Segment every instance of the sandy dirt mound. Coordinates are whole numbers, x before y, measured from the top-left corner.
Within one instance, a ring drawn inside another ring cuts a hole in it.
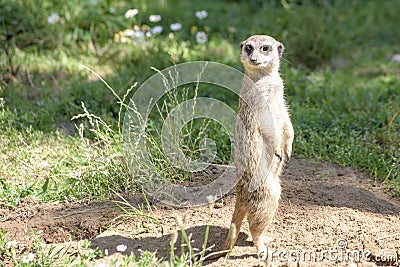
[[[283,193],[278,212],[268,232],[275,239],[269,246],[269,264],[273,266],[348,266],[353,262],[357,262],[359,266],[398,266],[400,262],[400,205],[397,199],[390,199],[383,193],[382,184],[370,180],[368,176],[350,169],[326,163],[314,163],[308,160],[295,159],[287,167],[282,178]],[[179,247],[182,227],[178,222],[183,219],[185,232],[191,237],[193,247],[201,251],[207,226],[209,224],[209,235],[207,246],[220,245],[223,241],[227,232],[233,210],[235,197],[232,193],[212,205],[198,208],[175,209],[158,203],[153,203],[152,210],[146,213],[157,219],[158,223],[139,216],[120,216],[124,214],[113,202],[69,204],[42,204],[26,202],[13,211],[0,210],[3,215],[0,227],[9,231],[9,237],[23,242],[29,228],[43,230],[44,240],[48,243],[58,243],[90,239],[93,246],[108,250],[110,257],[117,255],[116,246],[122,244],[127,245],[126,255],[132,252],[139,255],[141,250],[157,251],[159,257],[169,258],[171,235],[178,231],[178,240],[175,246]],[[258,262],[249,232],[246,220],[235,246],[228,259],[222,258],[205,262],[205,266],[257,266]],[[129,200],[133,206],[140,207],[144,200],[139,196]],[[181,253],[178,247],[176,254]]]

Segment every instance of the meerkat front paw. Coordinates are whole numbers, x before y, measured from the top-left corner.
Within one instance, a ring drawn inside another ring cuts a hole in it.
[[[291,159],[292,150],[291,146],[286,146],[284,150],[285,156],[285,163],[288,163]]]
[[[285,139],[282,144],[282,150],[284,151],[285,157],[285,162],[287,163],[290,161],[292,153],[292,146],[294,138],[294,132],[293,127],[289,118],[288,122],[284,128],[284,133]]]

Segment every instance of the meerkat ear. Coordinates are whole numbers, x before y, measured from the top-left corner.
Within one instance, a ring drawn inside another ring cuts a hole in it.
[[[283,55],[284,51],[284,45],[281,43],[279,43],[278,48],[278,53],[280,59]]]
[[[242,50],[244,45],[245,41],[244,41],[240,43],[240,49]]]

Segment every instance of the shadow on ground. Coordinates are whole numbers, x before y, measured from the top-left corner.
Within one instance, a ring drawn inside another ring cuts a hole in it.
[[[177,233],[163,235],[159,237],[128,238],[118,234],[113,234],[97,237],[91,240],[93,248],[98,248],[103,251],[107,248],[109,256],[117,252],[116,247],[122,244],[128,247],[122,254],[130,255],[132,253],[139,257],[141,251],[157,251],[157,256],[165,259],[169,259],[171,250],[171,239],[176,238],[174,254],[178,256],[182,254],[182,248],[185,253],[189,251],[187,242],[183,241],[182,231],[178,231]],[[214,251],[218,246],[222,244],[228,229],[218,226],[212,225],[208,227],[204,225],[191,227],[184,230],[187,236],[190,237],[192,247],[195,254],[201,252],[204,242],[207,227],[209,231],[209,238],[207,243],[207,247]],[[252,242],[248,241],[248,235],[242,232],[239,235],[236,246],[251,246]]]

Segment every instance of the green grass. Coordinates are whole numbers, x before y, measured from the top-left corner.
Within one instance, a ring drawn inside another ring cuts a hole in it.
[[[398,117],[400,108],[399,85],[399,73],[394,63],[387,64],[388,71],[382,75],[374,76],[364,75],[364,71],[373,69],[377,70],[379,66],[367,66],[351,67],[335,71],[327,70],[315,71],[308,77],[300,76],[296,72],[288,74],[289,78],[287,86],[289,95],[293,94],[291,101],[296,131],[295,151],[297,155],[335,162],[343,165],[356,167],[356,168],[370,173],[374,177],[389,180],[397,191],[400,172],[399,149],[399,130]],[[353,74],[349,78],[349,73]]]
[[[18,206],[22,199],[28,197],[46,201],[56,201],[109,198],[121,193],[138,190],[135,181],[129,176],[124,157],[119,117],[122,97],[126,94],[127,101],[139,86],[156,71],[150,68],[162,69],[178,63],[197,60],[209,60],[227,64],[241,70],[238,43],[252,34],[263,33],[271,35],[284,43],[286,48],[281,72],[285,81],[287,98],[290,105],[295,131],[294,156],[333,162],[365,171],[375,179],[384,181],[394,194],[400,195],[400,65],[390,59],[399,52],[400,33],[396,24],[400,1],[250,1],[246,3],[232,0],[220,1],[202,1],[195,4],[188,1],[134,1],[130,4],[110,1],[71,1],[65,4],[34,0],[26,1],[0,0],[0,205],[9,208]],[[197,119],[182,135],[186,156],[199,157],[201,140],[211,138],[217,142],[217,156],[214,163],[227,163],[231,152],[228,136],[216,122]],[[146,31],[158,24],[164,27],[163,33],[152,36],[137,44],[113,42],[116,34],[135,25]],[[235,110],[237,106],[237,97],[220,88],[211,85],[199,84],[198,96],[208,96],[225,102]],[[181,181],[187,179],[188,175],[168,165],[164,154],[155,146],[154,164],[166,178]],[[158,103],[161,110],[153,110],[148,128],[148,134],[160,132],[160,114],[167,114],[174,106],[170,103],[162,109],[165,98]],[[198,44],[192,32],[194,28],[208,33],[208,41],[204,44]],[[123,17],[128,8],[136,8],[140,11],[132,20]],[[208,10],[209,16],[203,20],[198,20],[193,13],[202,9]],[[46,20],[51,13],[58,13],[61,21],[50,25]],[[108,82],[113,92],[91,72],[80,65],[91,68]],[[182,23],[182,30],[172,33],[168,26],[176,21]],[[149,14],[160,14],[163,19],[158,23],[149,22]],[[174,92],[180,101],[184,99],[180,88]],[[151,145],[160,145],[160,139],[154,136]]]

